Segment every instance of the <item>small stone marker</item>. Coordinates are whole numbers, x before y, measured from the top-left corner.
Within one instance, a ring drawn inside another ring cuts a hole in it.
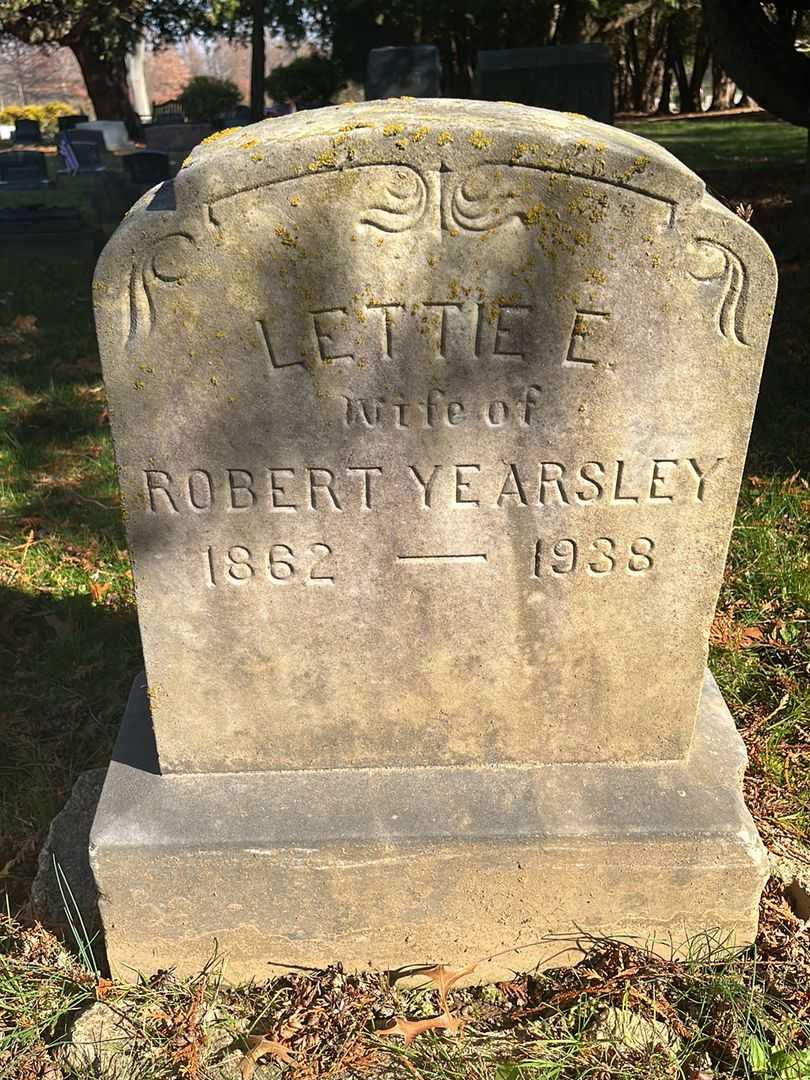
[[[419,97],[439,97],[441,93],[441,67],[438,50],[434,45],[416,45],[404,47],[385,47],[371,50],[368,55],[365,94],[366,100],[404,96]]]
[[[610,49],[602,43],[480,51],[478,55],[478,97],[494,101],[505,100],[581,114],[605,123],[611,123],[613,116],[613,67]]]
[[[706,194],[702,181],[659,146],[587,120],[515,105],[434,101],[350,105],[274,119],[206,142],[172,182],[138,202],[101,257],[95,281],[96,316],[126,513],[148,680],[136,680],[93,830],[92,855],[112,966],[195,968],[218,940],[233,978],[265,973],[273,963],[379,965],[479,959],[482,979],[547,961],[582,932],[656,939],[667,950],[705,929],[751,941],[768,860],[740,795],[744,748],[705,664],[771,315],[776,275],[770,252],[751,227]]]
[[[47,185],[49,181],[47,168],[46,155],[40,151],[7,151],[0,154],[0,187],[5,189],[14,188],[20,188],[29,189]]]

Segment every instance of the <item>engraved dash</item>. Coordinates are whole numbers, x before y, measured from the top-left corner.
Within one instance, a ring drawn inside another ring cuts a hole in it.
[[[448,562],[486,562],[488,557],[486,553],[449,553],[445,554],[409,555],[397,555],[397,561],[423,562],[441,561]]]

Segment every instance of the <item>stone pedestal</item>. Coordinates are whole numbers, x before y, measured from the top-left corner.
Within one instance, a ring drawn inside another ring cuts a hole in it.
[[[740,794],[745,750],[712,676],[707,671],[690,756],[680,763],[364,769],[346,769],[207,775],[157,775],[144,751],[151,738],[144,679],[136,679],[94,824],[90,846],[111,966],[118,975],[175,965],[181,973],[197,970],[218,946],[227,958],[226,977],[236,980],[299,965],[320,966],[337,960],[351,968],[445,962],[455,965],[478,961],[478,978],[506,979],[511,971],[571,961],[587,944],[587,935],[611,934],[668,954],[699,933],[715,941],[750,942],[756,933],[758,899],[768,873],[767,856]]]

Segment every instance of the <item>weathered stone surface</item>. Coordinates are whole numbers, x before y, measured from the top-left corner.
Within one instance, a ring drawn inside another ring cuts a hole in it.
[[[745,749],[712,678],[707,674],[690,757],[678,764],[416,767],[160,776],[131,760],[133,750],[149,740],[149,721],[143,680],[136,680],[91,837],[91,861],[102,892],[101,908],[111,966],[122,977],[172,964],[182,973],[196,971],[219,947],[228,980],[275,975],[281,967],[341,961],[350,967],[479,961],[476,977],[493,980],[538,963],[556,966],[581,957],[587,934],[612,934],[669,954],[694,935],[711,929],[719,940],[751,941],[756,931],[758,899],[768,872],[767,857],[740,794]]]
[[[391,46],[371,50],[368,55],[365,94],[366,100],[404,96],[438,98],[441,93],[441,67],[438,49],[430,44],[399,47]]]
[[[756,232],[706,194],[701,181],[660,147],[587,120],[503,104],[423,100],[335,107],[268,121],[198,147],[178,177],[138,203],[101,258],[96,279],[97,321],[128,524],[160,768],[166,773],[589,762],[665,762],[685,759],[693,736],[710,622],[721,580],[773,301],[774,261]]]
[[[86,935],[99,961],[103,955],[96,883],[90,868],[88,847],[90,832],[107,769],[93,769],[83,773],[77,778],[67,803],[52,821],[44,844],[39,854],[37,872],[31,891],[31,912],[33,917],[49,929],[64,935],[69,941],[72,937],[71,922],[77,927],[83,924]],[[57,874],[57,865],[61,874],[61,882]]]
[[[582,114],[606,124],[613,121],[613,65],[610,49],[602,43],[530,48],[483,50],[478,53],[477,87],[478,95],[487,100],[508,100],[540,107]]]

